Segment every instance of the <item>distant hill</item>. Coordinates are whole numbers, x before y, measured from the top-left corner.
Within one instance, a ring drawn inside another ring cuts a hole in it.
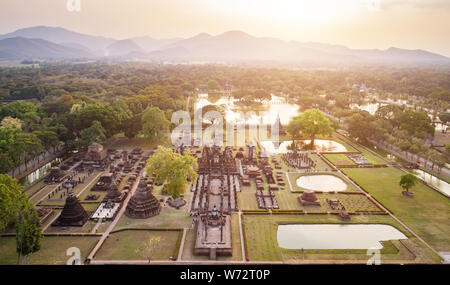
[[[143,51],[141,47],[136,44],[133,40],[129,39],[125,40],[122,40],[116,41],[110,45],[106,48],[106,55],[109,56],[120,56],[128,54],[132,52],[139,52]]]
[[[147,36],[143,36],[145,37],[139,37],[129,38],[144,50],[148,52],[158,50],[166,46],[176,42],[182,40],[181,38],[161,39],[157,39]]]
[[[104,49],[111,44],[116,40],[108,38],[83,34],[75,32],[59,27],[36,26],[28,28],[20,29],[8,34],[0,35],[0,39],[10,38],[14,37],[33,38],[37,38],[53,42],[54,43],[61,44],[68,43],[81,45],[87,48],[92,51],[99,51]]]
[[[450,64],[450,58],[422,50],[410,50],[395,48],[390,48],[386,50],[361,50],[353,49],[340,45],[336,45],[317,43],[288,42],[273,38],[261,38],[255,37],[240,31],[231,31],[215,36],[203,33],[196,36],[173,43],[158,51],[141,56],[152,59],[169,60],[172,58],[188,60],[223,61],[256,61],[260,60],[267,61],[298,62],[306,61],[324,63],[375,63],[388,64],[392,63],[429,64]],[[180,53],[176,53],[178,49]]]
[[[17,37],[0,40],[0,59],[35,59],[39,58],[46,59],[80,58],[92,57],[92,54],[84,50],[72,47],[57,44],[41,39],[31,39],[18,37]]]
[[[17,38],[41,39],[58,45],[58,57],[69,58],[88,54],[93,57],[101,57],[105,56],[159,61],[210,61],[233,62],[247,62],[252,61],[294,63],[311,62],[323,64],[352,64],[356,63],[369,64],[407,64],[411,65],[432,64],[441,64],[450,65],[450,58],[423,50],[409,50],[392,47],[386,50],[372,49],[351,49],[342,45],[307,42],[285,41],[276,38],[262,37],[255,37],[241,31],[230,31],[215,36],[204,33],[185,39],[156,39],[146,36],[120,40],[78,33],[57,27],[38,26],[18,30],[12,33],[0,35],[0,39]],[[42,48],[43,55],[36,51],[30,51],[30,54],[23,53],[24,46],[17,46],[18,52],[14,51],[13,42],[8,42],[9,48],[2,51],[2,58],[16,57],[21,55],[27,58],[36,56],[47,57],[52,51]],[[60,50],[64,46],[67,50]],[[14,42],[19,45],[20,41]]]

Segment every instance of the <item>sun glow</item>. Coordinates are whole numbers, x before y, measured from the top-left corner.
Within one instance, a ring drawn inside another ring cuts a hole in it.
[[[266,0],[230,0],[226,1],[216,0],[208,0],[207,2],[211,10],[213,10],[224,13],[232,13],[259,19],[265,21],[277,23],[314,24],[332,23],[334,21],[349,18],[357,13],[359,13],[366,3],[364,0],[349,0],[345,1],[327,0],[280,0],[276,1]]]

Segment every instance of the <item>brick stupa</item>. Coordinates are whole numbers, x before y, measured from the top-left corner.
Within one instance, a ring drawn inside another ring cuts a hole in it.
[[[57,219],[51,226],[82,226],[85,224],[89,217],[88,213],[85,210],[80,203],[77,197],[75,197],[70,189],[69,189],[67,198],[63,209],[60,215]]]
[[[133,218],[147,218],[158,215],[161,211],[161,207],[159,202],[154,196],[151,192],[151,186],[149,187],[145,181],[141,180],[139,184],[135,194],[133,195],[128,203],[125,213],[128,217]]]

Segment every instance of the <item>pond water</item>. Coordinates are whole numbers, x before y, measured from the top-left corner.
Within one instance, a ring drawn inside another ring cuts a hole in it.
[[[332,152],[344,152],[348,151],[345,146],[337,142],[330,140],[326,140],[316,139],[314,142],[315,150],[321,151]],[[280,142],[278,148],[275,141],[261,141],[260,143],[268,153],[272,155],[277,154],[281,154],[289,152],[288,148],[292,143],[292,141],[284,141]],[[309,144],[312,140],[303,140],[304,144]]]
[[[53,164],[54,165],[59,164],[62,160],[62,158],[55,158],[55,159],[43,165],[39,168],[19,180],[19,183],[23,185],[28,185],[33,183],[33,182],[42,178],[49,172]]]
[[[336,191],[343,191],[347,189],[347,184],[341,179],[333,175],[305,175],[300,177],[296,180],[296,184],[300,187],[311,190],[315,190],[327,192]]]
[[[208,105],[223,105],[225,112],[225,117],[227,121],[231,122],[251,124],[258,124],[262,122],[266,124],[274,124],[278,115],[282,124],[288,124],[291,118],[300,114],[298,105],[286,103],[283,97],[272,95],[272,99],[269,101],[265,101],[261,104],[246,107],[237,104],[239,101],[231,97],[224,96],[213,102],[210,101],[207,94],[199,94],[199,97],[195,105],[196,110]],[[247,116],[243,115],[248,112]],[[253,114],[248,111],[253,111]]]
[[[412,170],[415,175],[429,184],[433,186],[445,194],[450,197],[450,184],[443,180],[439,179],[439,178],[424,171],[419,169]]]
[[[356,104],[352,104],[351,103],[350,108],[355,109],[363,110],[368,112],[372,115],[374,115],[380,106],[386,105],[388,104],[372,103],[367,103],[369,104],[364,104],[360,105]]]
[[[346,225],[330,224],[320,224],[308,225],[298,224],[296,225],[279,225],[277,235],[278,245],[283,248],[290,249],[367,249],[371,248],[378,249],[382,248],[380,241],[407,239],[405,235],[395,228],[389,225],[375,224],[350,224]]]

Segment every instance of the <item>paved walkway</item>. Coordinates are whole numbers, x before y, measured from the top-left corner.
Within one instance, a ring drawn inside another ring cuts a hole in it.
[[[176,261],[181,261],[182,256],[184,248],[185,238],[186,238],[186,234],[189,229],[185,228],[183,230],[182,239],[178,253],[178,256]]]
[[[138,186],[142,174],[140,174],[138,178],[135,182],[131,190],[128,194],[124,202],[123,203],[121,208],[115,219],[112,222],[104,233],[103,233],[101,238],[89,255],[87,258],[91,260],[91,262],[92,262],[95,255],[100,248],[103,243],[109,235],[112,230],[113,230],[125,211],[128,203]]]
[[[243,262],[247,262],[246,256],[245,253],[245,246],[243,232],[242,217],[241,219],[242,212],[240,211],[239,210],[238,215],[239,224],[241,247],[241,251]]]

